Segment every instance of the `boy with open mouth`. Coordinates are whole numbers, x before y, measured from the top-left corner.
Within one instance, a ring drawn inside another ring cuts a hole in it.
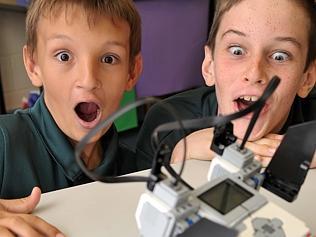
[[[140,17],[132,1],[128,0],[32,0],[27,13],[26,26],[27,42],[23,49],[24,61],[28,76],[34,86],[43,88],[43,93],[35,105],[29,110],[19,110],[12,114],[0,116],[0,171],[1,175],[0,198],[17,198],[29,195],[35,186],[39,187],[43,193],[84,183],[90,181],[80,169],[75,160],[74,147],[77,142],[101,121],[118,109],[124,92],[133,88],[142,70],[142,59],[140,54],[141,44],[141,26]],[[115,125],[111,125],[95,135],[84,149],[82,156],[87,168],[106,176],[113,176],[120,175],[135,171],[135,161],[133,157],[133,153],[119,143]],[[13,234],[36,236],[34,232],[52,236],[57,233],[47,227],[43,222],[31,221],[34,217],[20,214],[18,221],[25,220],[24,225],[15,226],[14,230],[4,223],[7,219],[11,224],[10,218],[1,219],[0,227],[5,227]],[[33,208],[39,200],[40,191],[37,187],[31,196]],[[33,232],[22,232],[31,229]],[[23,228],[28,225],[28,229]],[[3,210],[12,210],[8,208]]]
[[[205,47],[205,57],[202,67],[202,73],[207,86],[179,94],[167,99],[163,102],[172,105],[182,119],[191,119],[217,115],[226,115],[234,113],[246,108],[260,97],[271,78],[276,75],[281,79],[281,83],[264,106],[246,145],[264,165],[268,163],[282,140],[283,136],[289,126],[316,119],[316,92],[314,87],[316,78],[316,5],[315,0],[218,0],[209,39]],[[158,125],[175,120],[159,103],[149,111],[140,132],[137,144],[137,157],[140,169],[150,167],[154,152],[149,139],[153,131]],[[203,129],[192,133],[187,136],[188,149],[186,158],[207,159],[212,159],[214,154],[210,149],[214,129]],[[165,143],[175,146],[172,155],[173,162],[183,159],[183,150],[182,133],[175,131],[171,131],[162,138]],[[234,127],[234,133],[239,139],[243,138],[252,114],[233,121]],[[316,167],[315,158],[312,167]]]

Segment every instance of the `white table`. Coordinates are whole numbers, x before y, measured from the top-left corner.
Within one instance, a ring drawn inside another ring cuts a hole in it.
[[[134,216],[140,195],[146,190],[145,183],[106,184],[97,182],[92,183],[43,194],[41,201],[34,213],[57,227],[69,237],[81,237],[91,236],[95,237],[114,236],[139,236]],[[297,200],[292,203],[287,202],[262,188],[261,192],[268,197],[268,199],[305,222],[312,232],[316,234],[316,206],[314,202],[316,199],[316,186],[314,182],[316,179],[316,170],[311,170],[308,175]],[[197,187],[206,182],[206,177],[209,167],[210,162],[192,160],[187,163],[183,176],[186,181],[194,187]],[[137,174],[147,175],[149,171],[144,171]]]

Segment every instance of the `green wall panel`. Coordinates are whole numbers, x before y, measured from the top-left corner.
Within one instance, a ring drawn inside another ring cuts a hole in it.
[[[138,126],[137,115],[137,110],[135,109],[133,109],[123,115],[115,121],[115,125],[116,125],[118,132],[123,131],[134,128]],[[133,90],[125,92],[123,98],[121,102],[121,106],[123,106],[132,102],[135,101],[136,96],[135,94],[135,90]]]

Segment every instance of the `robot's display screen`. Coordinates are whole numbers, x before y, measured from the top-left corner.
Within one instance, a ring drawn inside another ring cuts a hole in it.
[[[222,182],[216,185],[205,192],[198,196],[201,200],[215,209],[219,212],[224,215],[231,211],[233,209],[241,204],[253,196],[253,194],[249,192],[245,189],[231,180],[227,179]]]

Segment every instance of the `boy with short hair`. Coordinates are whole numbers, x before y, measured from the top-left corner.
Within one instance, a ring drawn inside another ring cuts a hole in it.
[[[51,191],[91,181],[83,173],[75,161],[74,152],[74,145],[99,122],[117,110],[124,92],[133,88],[142,70],[141,45],[141,22],[140,17],[132,1],[128,0],[32,0],[27,13],[26,26],[27,43],[23,49],[24,62],[28,75],[34,86],[43,87],[43,93],[32,109],[17,111],[13,114],[4,115],[0,116],[0,168],[1,175],[0,198],[17,198],[29,195],[34,187],[38,186],[43,192]],[[92,170],[106,176],[113,176],[125,174],[136,170],[134,153],[123,146],[119,142],[115,126],[111,125],[95,135],[84,149],[82,158],[88,169]],[[31,229],[39,232],[48,234],[41,223],[30,221],[34,216],[21,215],[26,222],[19,227],[25,231]],[[0,234],[2,229],[16,234],[20,234],[17,227],[14,232],[6,223],[5,218],[0,221]],[[32,199],[39,200],[40,190],[31,195]],[[1,212],[12,209],[4,208]]]
[[[264,107],[251,134],[247,145],[264,165],[268,163],[282,140],[283,136],[289,126],[316,119],[316,95],[314,87],[316,78],[316,13],[314,0],[218,0],[213,23],[205,50],[205,57],[202,67],[202,73],[207,86],[179,94],[167,99],[163,103],[171,104],[182,119],[193,119],[208,116],[232,114],[245,108],[259,98],[271,78],[276,75],[281,78],[281,83]],[[158,125],[176,120],[157,103],[148,113],[139,135],[137,146],[138,167],[142,168],[150,168],[154,152],[149,142],[151,134]],[[213,131],[212,129],[203,129],[192,133],[186,137],[188,145],[187,158],[212,159],[214,154],[210,149]],[[161,141],[175,147],[172,154],[173,162],[183,159],[183,142],[179,142],[183,136],[179,131],[171,131],[162,135]],[[243,138],[251,117],[250,114],[233,122],[234,126],[234,133],[239,139]],[[311,167],[316,167],[315,160]]]
[[[33,0],[29,6],[26,22],[27,43],[23,49],[24,62],[28,75],[34,86],[43,87],[43,93],[35,105],[30,110],[19,110],[14,113],[0,116],[0,157],[1,187],[0,198],[17,198],[27,196],[36,185],[44,192],[64,188],[90,181],[83,173],[76,163],[74,155],[74,146],[79,140],[101,121],[117,110],[124,92],[133,88],[142,70],[141,45],[141,22],[140,17],[132,1],[128,0]],[[133,153],[119,143],[118,136],[114,124],[99,132],[84,149],[82,157],[87,167],[103,175],[113,176],[125,174],[136,170]]]

